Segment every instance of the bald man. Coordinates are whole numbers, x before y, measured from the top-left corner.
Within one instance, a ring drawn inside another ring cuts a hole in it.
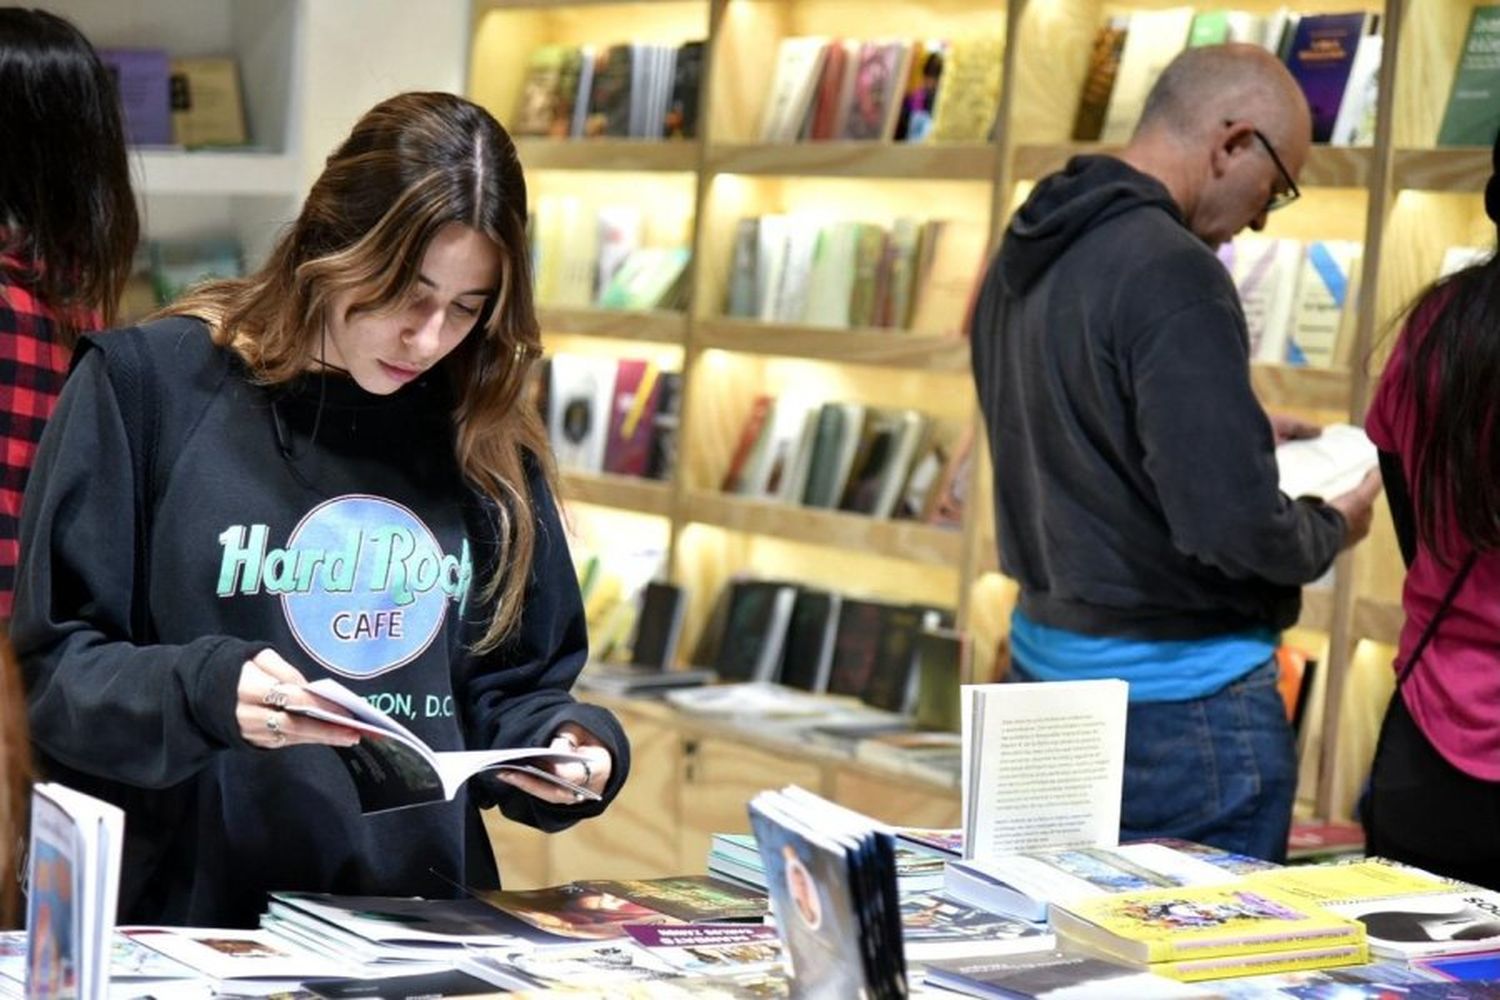
[[[1123,678],[1131,684],[1121,838],[1177,836],[1264,858],[1283,859],[1295,786],[1294,746],[1277,688],[1274,654],[1280,633],[1300,615],[1300,586],[1324,574],[1338,551],[1367,533],[1378,477],[1327,503],[1281,495],[1273,449],[1278,438],[1316,430],[1266,416],[1251,389],[1246,321],[1234,287],[1213,248],[1293,199],[1312,130],[1306,101],[1285,67],[1258,46],[1230,45],[1187,50],[1167,67],[1150,93],[1133,139],[1118,156],[1080,156],[1040,183],[1012,221],[982,286],[971,324],[973,367],[991,446],[1002,566],[1022,587],[1012,624],[1013,676],[1021,680]]]

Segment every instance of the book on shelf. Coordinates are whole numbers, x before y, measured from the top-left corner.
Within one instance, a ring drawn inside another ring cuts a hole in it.
[[[1284,363],[1296,300],[1296,288],[1303,257],[1302,244],[1298,240],[1255,236],[1241,236],[1222,244],[1217,251],[1219,258],[1229,271],[1240,298],[1249,335],[1250,356],[1253,361]]]
[[[935,959],[924,963],[926,984],[967,996],[1004,1000],[1043,1000],[1054,997],[1109,997],[1113,1000],[1173,1000],[1177,998],[1205,998],[1214,996],[1182,983],[1174,982],[1116,961],[1048,948],[1043,950],[992,956]]]
[[[1378,81],[1384,46],[1383,38],[1379,33],[1369,32],[1360,37],[1345,89],[1330,136],[1330,144],[1337,146],[1373,146],[1378,100]]]
[[[798,589],[794,585],[765,580],[736,580],[729,585],[728,613],[713,663],[716,674],[724,681],[775,681]]]
[[[1115,85],[1129,24],[1129,17],[1122,15],[1109,18],[1098,28],[1091,47],[1087,70],[1071,133],[1072,140],[1079,142],[1093,142],[1099,140],[1102,134],[1110,100]]]
[[[103,997],[109,990],[111,942],[113,938],[124,834],[124,814],[119,807],[56,783],[42,782],[32,787],[29,840],[25,863],[26,889],[25,987],[28,998]]]
[[[1332,368],[1349,346],[1349,338],[1342,335],[1354,316],[1354,285],[1357,280],[1363,244],[1345,240],[1316,240],[1307,242],[1296,287],[1294,307],[1286,348],[1285,362],[1297,366]]]
[[[829,509],[837,508],[849,481],[866,421],[867,406],[854,402],[835,402],[824,404],[820,411],[811,454],[807,485],[801,501],[804,506]]]
[[[617,363],[612,402],[603,461],[603,471],[614,474],[642,477],[647,471],[653,427],[652,419],[658,402],[659,369],[653,361],[625,358]]]
[[[933,219],[925,222],[920,239],[912,288],[911,316],[907,328],[922,335],[961,337],[970,302],[976,292],[980,272],[986,261],[988,237],[985,227],[960,220]]]
[[[827,693],[860,697],[869,685],[879,652],[880,636],[888,605],[881,601],[846,596],[841,601],[827,688]]]
[[[1472,12],[1437,137],[1437,146],[1490,146],[1500,126],[1500,4],[1476,5]]]
[[[191,287],[208,280],[239,277],[244,273],[242,248],[236,239],[226,236],[194,239],[152,240],[146,246],[151,284],[157,306],[163,306],[172,303]]]
[[[625,663],[602,661],[591,662],[579,677],[581,688],[606,694],[629,695],[653,693],[675,688],[695,686],[712,682],[716,676],[713,671],[701,668],[674,669],[686,608],[686,593],[681,587],[651,580],[642,590],[629,661]]]
[[[481,772],[492,769],[521,771],[570,791],[581,798],[599,799],[595,792],[558,777],[541,765],[581,762],[581,755],[537,747],[463,751],[435,751],[400,723],[334,679],[326,678],[305,685],[303,689],[330,707],[287,705],[286,711],[354,729],[363,735],[357,746],[333,748],[353,779],[363,812],[372,813],[452,799],[468,779]]]
[[[600,49],[595,57],[592,83],[588,101],[588,110],[584,120],[583,135],[592,138],[606,137],[623,138],[630,136],[630,118],[632,99],[631,87],[637,47],[629,44],[613,44]]]
[[[917,695],[913,711],[916,727],[926,731],[959,733],[961,728],[960,702],[962,681],[968,674],[968,660],[972,651],[967,636],[956,629],[940,627],[925,627],[915,635],[913,650],[913,668],[917,676]]]
[[[1139,119],[1149,90],[1164,69],[1186,45],[1194,14],[1194,8],[1185,6],[1156,10],[1136,10],[1131,13],[1099,139],[1106,143],[1123,144],[1128,141]]]
[[[1342,917],[1292,895],[1242,881],[1228,883],[1127,892],[1049,906],[1048,918],[1058,938],[1089,952],[1101,952],[1110,958],[1149,966],[1154,971],[1179,979],[1219,978],[1240,973],[1243,965],[1254,971],[1270,972],[1364,962],[1367,956],[1364,929],[1357,921]],[[1213,959],[1233,959],[1224,963],[1209,962]]]
[[[911,143],[922,142],[932,137],[936,101],[943,82],[949,51],[948,44],[940,40],[927,40],[913,43],[913,54],[892,137],[894,141]]]
[[[721,492],[737,494],[747,492],[744,487],[747,477],[747,469],[752,464],[758,448],[763,451],[766,446],[768,436],[766,429],[776,408],[776,401],[772,396],[761,394],[752,400],[749,414],[741,428],[741,432],[720,485]]]
[[[760,141],[770,143],[797,141],[802,124],[815,95],[827,49],[826,39],[819,37],[789,37],[781,40],[778,47],[776,65],[761,120]]]
[[[582,64],[585,58],[584,50],[576,46],[560,45],[542,45],[532,50],[528,55],[515,114],[508,124],[514,136],[565,138],[572,134],[572,122]]]
[[[171,116],[172,142],[187,148],[244,146],[247,140],[238,66],[235,59],[227,57],[197,57],[171,59],[169,85]]]
[[[139,146],[163,146],[173,143],[170,90],[171,61],[167,51],[157,48],[99,48],[98,53],[100,60],[113,78],[121,103],[127,142]]]
[[[562,354],[552,356],[549,368],[548,419],[549,436],[558,465],[562,468],[590,472],[602,471],[607,444],[617,362],[613,358]]]
[[[758,793],[750,802],[750,820],[766,876],[778,933],[782,936],[793,982],[793,995],[813,997],[867,997],[876,1000],[906,996],[906,962],[903,950],[894,858],[894,838],[888,827],[798,788]]]
[[[680,310],[685,303],[687,266],[692,252],[685,246],[647,246],[637,248],[628,255],[605,287],[600,290],[597,303],[602,308],[637,310]]]
[[[983,142],[989,139],[996,120],[999,105],[1004,44],[1002,37],[977,35],[954,39],[949,46],[932,114],[931,140],[935,142]]]
[[[962,809],[966,858],[985,860],[1026,851],[1059,848],[1112,846],[1117,842],[1123,783],[1127,685],[1118,679],[1018,684],[964,685],[961,705],[963,738]]]
[[[835,40],[826,46],[810,108],[804,120],[802,138],[817,141],[837,139],[841,134],[853,85],[853,74],[848,70],[858,52],[858,42],[847,40]]]
[[[682,376],[680,372],[665,372],[660,375],[657,406],[652,421],[653,430],[646,471],[647,479],[664,480],[671,478],[676,465],[678,435],[682,394]]]
[[[1335,424],[1323,428],[1321,434],[1316,437],[1285,442],[1277,446],[1275,453],[1281,491],[1292,498],[1308,496],[1328,500],[1356,487],[1367,472],[1378,466],[1378,452],[1361,427],[1345,424]]]
[[[824,692],[827,687],[842,598],[840,594],[808,586],[798,585],[779,672],[779,682],[790,687],[816,693]]]
[[[912,55],[911,45],[903,41],[869,40],[861,44],[851,66],[854,78],[840,138],[851,140],[881,141],[891,139],[900,110],[900,102]]]
[[[704,61],[705,42],[701,41],[688,41],[677,49],[669,102],[663,123],[664,137],[670,139],[694,139],[697,134],[699,111],[699,97]]]
[[[596,274],[594,288],[601,291],[609,286],[614,277],[632,254],[641,247],[643,235],[643,214],[639,205],[602,205],[597,212],[598,225]]]
[[[1311,111],[1313,127],[1312,138],[1314,143],[1329,143],[1362,38],[1379,24],[1377,16],[1364,12],[1342,14],[1303,14],[1298,21],[1285,60],[1289,69],[1301,88]]]

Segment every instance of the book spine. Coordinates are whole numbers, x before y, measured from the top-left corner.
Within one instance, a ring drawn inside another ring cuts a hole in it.
[[[1257,975],[1262,975],[1361,964],[1369,961],[1369,950],[1364,942],[1310,951],[1230,957],[1226,959],[1177,961],[1151,964],[1148,969],[1152,973],[1187,982]]]

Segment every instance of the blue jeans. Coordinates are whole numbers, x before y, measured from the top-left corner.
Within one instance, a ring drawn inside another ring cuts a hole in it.
[[[1210,696],[1181,702],[1132,702],[1128,707],[1124,783],[1120,836],[1122,841],[1161,837],[1176,837],[1276,862],[1284,862],[1296,785],[1297,769],[1294,740],[1276,684],[1277,670],[1274,658]],[[1013,667],[1012,677],[1029,681],[1022,668]]]

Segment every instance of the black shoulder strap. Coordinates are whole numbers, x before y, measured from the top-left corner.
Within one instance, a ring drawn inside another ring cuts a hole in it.
[[[1399,670],[1396,685],[1398,691],[1405,682],[1419,661],[1421,656],[1436,633],[1439,623],[1449,610],[1477,560],[1478,551],[1471,551],[1451,581],[1440,604],[1433,614],[1407,661]]]
[[[134,494],[134,574],[131,609],[131,631],[134,642],[147,645],[155,640],[149,605],[149,543],[153,522],[158,445],[160,432],[160,410],[154,369],[147,352],[145,332],[138,326],[83,338],[73,362],[75,367],[88,348],[99,350],[105,357],[107,371],[118,402],[131,452]]]

